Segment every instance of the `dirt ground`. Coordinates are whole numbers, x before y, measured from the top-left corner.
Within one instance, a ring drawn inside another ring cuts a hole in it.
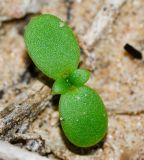
[[[142,0],[20,0],[0,0],[0,138],[18,147],[29,151],[36,152],[40,155],[40,158],[45,158],[55,160],[59,159],[66,160],[144,160],[144,1]],[[109,118],[108,131],[107,135],[101,143],[91,148],[86,149],[78,148],[72,145],[67,141],[62,132],[59,120],[58,105],[59,96],[52,96],[50,92],[53,81],[49,79],[36,68],[28,56],[23,37],[25,27],[31,17],[45,13],[54,14],[68,23],[72,28],[78,38],[81,49],[81,59],[80,66],[84,67],[91,71],[91,78],[86,84],[96,90],[101,96],[106,106]],[[140,59],[125,50],[124,45],[129,44],[138,50],[141,55]]]

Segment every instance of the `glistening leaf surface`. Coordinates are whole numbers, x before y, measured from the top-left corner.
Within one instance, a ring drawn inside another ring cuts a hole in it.
[[[80,147],[88,147],[92,146],[96,144],[101,140],[102,140],[105,135],[107,131],[108,120],[107,115],[104,104],[99,96],[95,91],[88,87],[84,86],[81,86],[83,87],[73,89],[62,95],[61,95],[59,107],[60,114],[61,120],[61,124],[65,134],[69,141],[76,145]]]
[[[33,61],[40,70],[49,77],[55,79],[61,78],[62,77],[64,78],[71,73],[77,68],[79,62],[80,52],[79,48],[78,43],[72,31],[69,26],[58,18],[52,15],[44,14],[46,15],[42,15],[32,18],[32,19],[27,26],[25,32],[25,38],[26,46],[28,50],[28,52]]]

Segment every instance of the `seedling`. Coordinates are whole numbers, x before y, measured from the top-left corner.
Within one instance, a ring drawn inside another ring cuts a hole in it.
[[[92,146],[96,144],[103,139],[107,131],[108,121],[107,115],[104,104],[98,94],[92,89],[84,85],[89,78],[90,74],[87,70],[83,69],[77,69],[78,67],[80,56],[80,51],[78,43],[75,36],[72,31],[70,27],[64,22],[58,18],[52,15],[46,14],[35,17],[31,20],[27,26],[25,32],[25,41],[28,52],[31,58],[37,67],[46,75],[51,78],[55,80],[52,89],[52,94],[61,94],[59,105],[59,112],[61,125],[66,136],[70,142],[79,147],[88,147]]]

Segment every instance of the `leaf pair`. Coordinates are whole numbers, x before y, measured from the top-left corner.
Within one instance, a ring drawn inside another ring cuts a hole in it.
[[[67,138],[74,144],[80,147],[89,147],[99,142],[104,136],[106,134],[108,121],[106,111],[103,103],[101,99],[95,91],[88,87],[83,84],[88,80],[90,75],[89,72],[83,69],[77,69],[79,62],[80,55],[80,51],[78,43],[72,31],[65,22],[62,21],[58,18],[52,15],[45,14],[45,15],[38,16],[32,19],[27,26],[25,32],[25,40],[27,49],[30,56],[37,67],[45,74],[49,77],[55,80],[52,90],[52,94],[61,94],[59,105],[60,118],[62,127]]]

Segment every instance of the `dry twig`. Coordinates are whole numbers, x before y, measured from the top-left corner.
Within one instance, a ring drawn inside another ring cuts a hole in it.
[[[126,1],[127,0],[106,0],[106,2],[97,14],[93,21],[92,25],[84,36],[83,38],[85,43],[86,43],[88,47],[91,47],[94,43],[100,39],[105,30],[108,26],[109,24],[113,22],[118,13],[120,8]]]
[[[31,122],[36,118],[39,113],[45,109],[49,104],[50,95],[49,97],[48,95],[50,91],[49,88],[45,85],[38,81],[36,81],[34,85],[26,92],[19,95],[14,103],[7,107],[2,111],[0,113],[0,137],[3,139],[11,140],[9,138],[14,136],[15,133],[24,133],[28,127],[30,123]]]
[[[51,160],[49,159],[38,155],[38,154],[30,152],[25,150],[12,145],[6,142],[0,141],[0,159],[5,160]]]

